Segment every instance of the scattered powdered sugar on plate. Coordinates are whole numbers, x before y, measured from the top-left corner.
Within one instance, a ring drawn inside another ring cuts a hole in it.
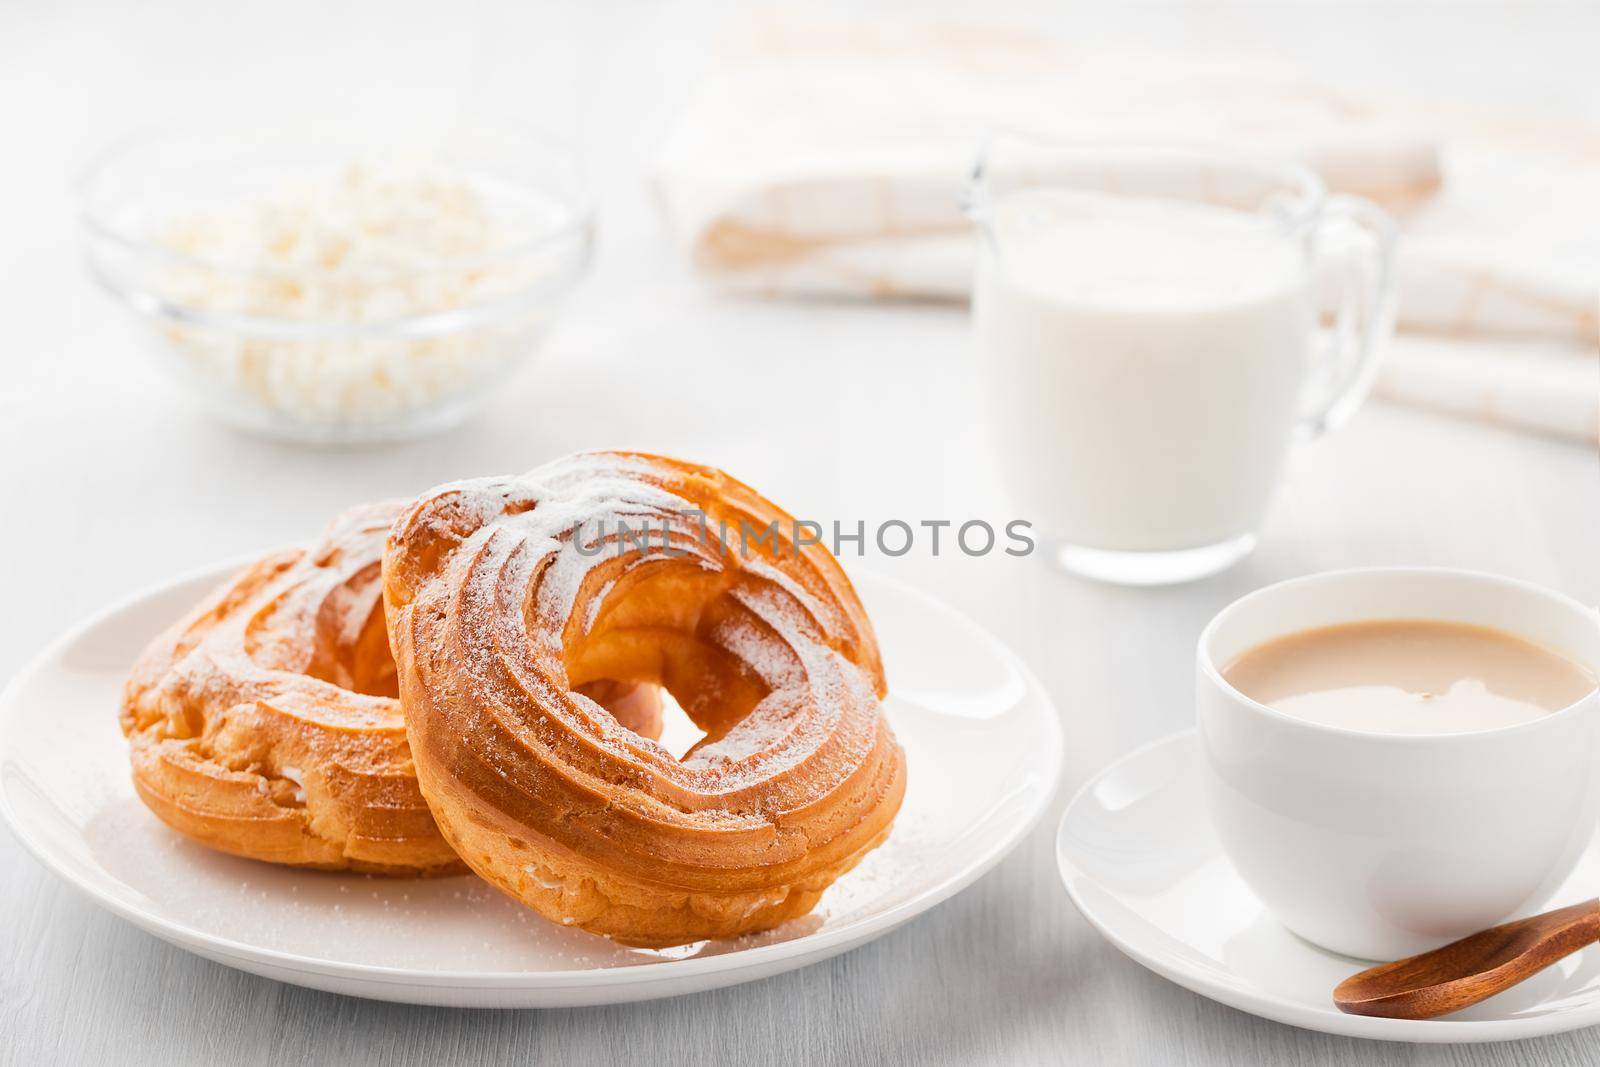
[[[1039,812],[1050,791],[1052,761],[1039,755],[1059,737],[1047,719],[1054,713],[1034,690],[1007,687],[1007,660],[995,658],[989,671],[943,670],[941,657],[893,657],[906,643],[938,643],[947,633],[921,600],[886,583],[867,590],[890,663],[903,662],[908,691],[930,695],[914,701],[892,692],[884,707],[908,758],[906,800],[887,840],[830,887],[812,913],[759,935],[657,951],[633,949],[547,921],[472,876],[409,880],[291,869],[239,859],[206,849],[166,828],[134,795],[128,772],[128,751],[114,715],[127,666],[151,634],[193,604],[221,575],[214,573],[168,589],[97,622],[36,671],[21,674],[0,719],[0,739],[7,753],[6,799],[19,830],[54,870],[126,910],[166,925],[175,941],[206,934],[238,943],[237,953],[292,953],[335,967],[364,965],[400,968],[423,979],[442,972],[505,975],[597,970],[732,954],[788,944],[798,953],[811,937],[852,937],[851,931],[889,915],[908,917],[998,855],[1006,841]],[[996,706],[981,719],[940,710],[991,699]],[[986,645],[962,642],[973,657],[994,657]]]
[[[711,956],[787,942],[856,921],[903,900],[926,882],[928,862],[940,852],[938,836],[926,834],[915,815],[902,814],[889,839],[831,887],[813,912],[756,935],[661,949],[636,949],[551,923],[471,875],[413,880],[274,867],[213,852],[170,831],[129,795],[87,829],[97,860],[116,876],[157,890],[147,905],[172,919],[214,935],[311,957],[380,966],[503,972],[530,970],[583,970]]]

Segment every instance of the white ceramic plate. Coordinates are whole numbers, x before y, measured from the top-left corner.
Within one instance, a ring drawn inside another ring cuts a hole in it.
[[[1338,1012],[1330,998],[1336,983],[1371,964],[1324,952],[1290,933],[1263,910],[1224,857],[1207,817],[1200,776],[1202,752],[1192,729],[1133,752],[1089,781],[1068,805],[1057,838],[1058,867],[1069,894],[1087,920],[1124,953],[1157,973],[1197,993],[1252,1014],[1312,1030],[1364,1038],[1420,1042],[1481,1042],[1552,1034],[1600,1023],[1600,950],[1592,949],[1568,958],[1517,987],[1447,1018],[1419,1021],[1360,1017]],[[1553,899],[1552,907],[1592,898],[1600,884],[1600,851],[1593,844],[1568,883]]]
[[[400,1002],[489,1007],[540,1007],[612,1003],[687,993],[767,977],[827,958],[879,936],[953,895],[997,863],[1034,825],[1057,787],[1062,741],[1055,711],[1037,681],[1006,648],[963,616],[908,587],[866,574],[857,582],[880,637],[893,691],[886,709],[908,756],[908,792],[890,839],[832,888],[812,914],[764,935],[662,951],[632,949],[548,923],[471,877],[401,880],[292,870],[213,853],[168,830],[143,807],[132,790],[116,709],[123,676],[144,644],[235,567],[223,565],[116,605],[62,638],[17,677],[0,698],[0,811],[21,841],[43,864],[110,910],[173,944],[242,970],[309,987]]]

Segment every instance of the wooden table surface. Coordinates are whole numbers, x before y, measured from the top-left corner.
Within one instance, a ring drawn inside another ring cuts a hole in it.
[[[221,5],[53,7],[25,2],[0,8],[0,117],[11,134],[0,228],[7,342],[0,356],[0,573],[8,608],[0,617],[0,679],[9,676],[61,629],[111,599],[211,560],[298,539],[350,501],[411,493],[450,477],[521,469],[573,448],[622,445],[676,452],[728,467],[804,516],[873,521],[1011,517],[973,408],[965,314],[956,308],[762,303],[718,298],[685,275],[651,214],[643,179],[659,131],[731,6],[452,4],[414,13],[397,4],[276,4],[240,15]],[[1597,1063],[1600,1031],[1503,1046],[1415,1047],[1331,1038],[1256,1019],[1176,988],[1121,956],[1077,916],[1055,877],[1051,840],[1065,797],[1093,771],[1138,745],[1191,724],[1190,651],[1204,620],[1236,595],[1279,578],[1350,564],[1425,563],[1498,570],[1600,603],[1600,495],[1595,450],[1373,404],[1342,432],[1299,453],[1257,555],[1221,578],[1170,590],[1119,590],[1054,574],[1042,560],[915,554],[846,560],[900,575],[962,608],[1010,643],[1042,677],[1061,709],[1067,744],[1064,789],[1037,832],[999,868],[959,897],[875,943],[822,965],[746,986],[654,1003],[553,1013],[438,1010],[368,1002],[277,984],[198,959],[123,924],[55,880],[0,833],[0,1059],[9,1062],[681,1063]],[[568,132],[596,162],[604,229],[598,268],[563,320],[541,364],[468,427],[436,439],[388,449],[319,452],[261,441],[217,426],[176,398],[139,351],[130,323],[84,276],[74,229],[69,178],[91,149],[141,121],[180,112],[200,96],[220,105],[338,101],[344,107],[515,112]],[[1449,15],[1432,6],[1243,8],[1192,3],[1115,10],[1020,7],[1012,20],[1124,42],[1279,48],[1324,77],[1472,96],[1599,117],[1586,61],[1600,30],[1594,10],[1556,4],[1479,7]]]

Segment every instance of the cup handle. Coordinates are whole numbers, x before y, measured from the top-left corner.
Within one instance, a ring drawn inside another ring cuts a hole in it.
[[[1367,200],[1343,195],[1329,197],[1318,217],[1312,237],[1314,276],[1322,277],[1326,268],[1338,276],[1339,294],[1330,332],[1317,361],[1298,430],[1303,439],[1315,438],[1347,421],[1368,395],[1376,377],[1382,348],[1393,328],[1395,315],[1394,255],[1395,225],[1386,213]],[[1327,254],[1331,245],[1337,254]]]

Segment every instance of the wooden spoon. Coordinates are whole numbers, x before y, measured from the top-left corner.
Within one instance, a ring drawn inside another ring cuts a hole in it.
[[[1333,992],[1334,1003],[1342,1012],[1401,1019],[1426,1019],[1460,1010],[1515,985],[1571,953],[1600,940],[1600,900],[1592,900],[1481,931],[1430,952],[1370,968],[1342,981]]]

